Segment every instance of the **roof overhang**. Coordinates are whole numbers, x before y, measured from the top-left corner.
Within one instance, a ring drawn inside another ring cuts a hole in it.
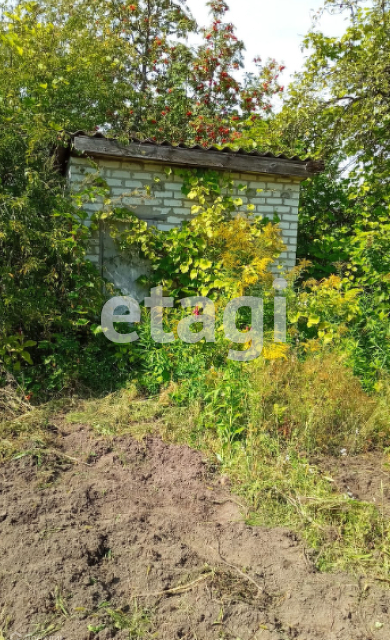
[[[263,175],[268,174],[277,175],[304,180],[322,171],[324,167],[322,162],[316,162],[310,159],[288,158],[284,156],[275,156],[269,153],[263,154],[256,152],[249,153],[242,150],[237,151],[227,148],[220,150],[214,147],[207,149],[198,146],[194,147],[187,147],[183,145],[174,146],[168,143],[158,143],[150,141],[132,141],[127,144],[122,144],[114,139],[107,138],[100,134],[90,136],[81,131],[72,137],[70,152],[72,156],[112,159],[130,162],[134,160],[191,168],[204,168],[224,171],[257,174]]]

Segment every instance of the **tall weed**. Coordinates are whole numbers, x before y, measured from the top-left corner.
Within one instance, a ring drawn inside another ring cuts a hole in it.
[[[254,369],[251,378],[250,422],[258,425],[264,431],[309,454],[318,451],[337,455],[342,448],[353,454],[368,450],[378,446],[388,446],[390,442],[390,430],[388,409],[385,402],[377,396],[370,396],[363,390],[360,382],[347,367],[341,358],[334,354],[311,356],[301,362],[296,356],[286,360],[260,365]]]

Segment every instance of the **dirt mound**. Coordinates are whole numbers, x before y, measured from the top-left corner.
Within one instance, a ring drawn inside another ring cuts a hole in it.
[[[288,530],[248,527],[242,521],[239,506],[199,454],[186,447],[169,446],[156,438],[139,443],[129,438],[99,439],[86,428],[74,427],[59,435],[58,447],[48,459],[26,457],[2,467],[0,498],[1,563],[0,582],[0,627],[6,640],[35,636],[68,640],[144,638],[200,640],[352,640],[387,639],[390,635],[390,593],[373,587],[368,589],[350,576],[317,574],[302,544]]]

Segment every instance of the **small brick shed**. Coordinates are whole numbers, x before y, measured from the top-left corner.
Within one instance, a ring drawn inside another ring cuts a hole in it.
[[[321,163],[305,160],[255,152],[233,151],[229,148],[221,150],[214,148],[192,147],[132,139],[126,146],[99,133],[89,137],[84,131],[73,135],[65,165],[65,170],[72,190],[77,191],[88,173],[96,171],[91,164],[90,159],[98,166],[99,172],[109,186],[112,198],[116,205],[128,207],[135,215],[162,230],[168,230],[191,218],[191,208],[194,203],[186,198],[181,191],[182,179],[173,173],[168,177],[165,171],[167,167],[204,168],[228,173],[237,189],[236,195],[246,204],[252,204],[256,207],[252,214],[272,217],[276,213],[279,218],[286,250],[280,257],[280,263],[288,269],[296,264],[300,183],[321,170]],[[136,256],[132,259],[124,259],[102,224],[100,231],[93,237],[88,258],[99,267],[102,275],[117,286],[123,294],[142,299],[146,292],[137,282],[138,277],[147,271],[147,265]],[[86,209],[91,215],[101,208],[101,203],[88,204]],[[239,191],[238,186],[245,184],[248,188],[246,192]],[[150,194],[146,195],[146,187],[150,188]]]

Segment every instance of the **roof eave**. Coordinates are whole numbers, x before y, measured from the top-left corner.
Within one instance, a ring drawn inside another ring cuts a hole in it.
[[[131,142],[127,145],[120,144],[117,140],[94,136],[83,135],[79,134],[73,138],[71,150],[72,155],[128,161],[138,160],[192,168],[206,168],[218,170],[263,175],[269,174],[276,175],[304,180],[322,171],[322,163],[313,163],[310,159],[306,161],[258,154],[254,155],[226,150],[177,147],[140,142]]]

